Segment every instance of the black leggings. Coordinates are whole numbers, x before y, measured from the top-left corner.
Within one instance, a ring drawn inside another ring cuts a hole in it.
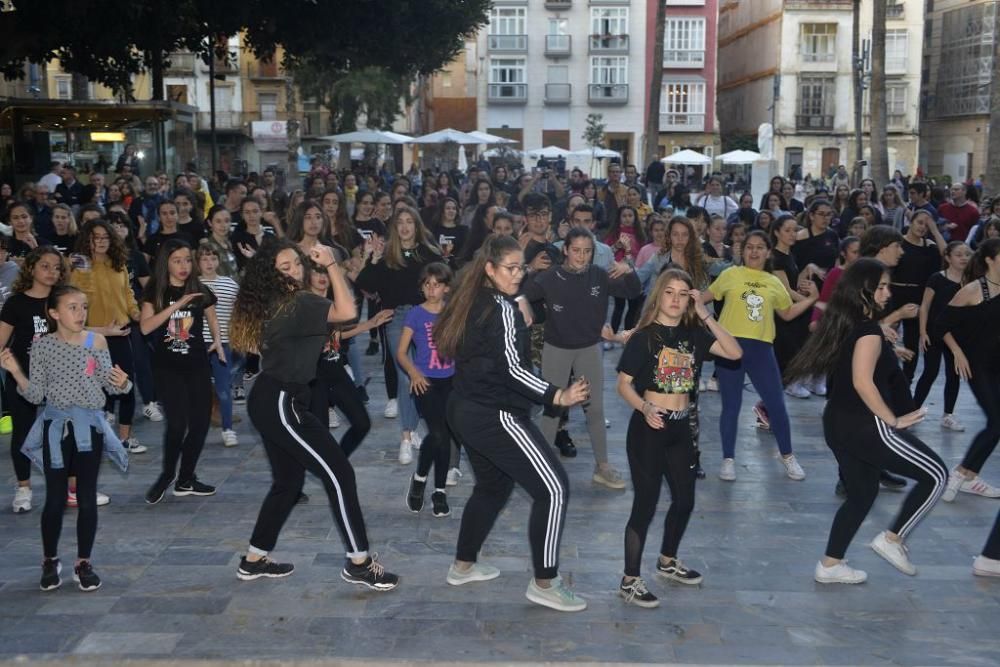
[[[398,378],[396,364],[394,357],[395,351],[390,349],[390,345],[387,330],[387,325],[383,324],[377,328],[379,340],[381,348],[381,361],[388,400],[395,400],[398,395]]]
[[[345,544],[348,557],[366,557],[368,549],[366,530],[358,498],[354,471],[347,458],[325,425],[319,422],[308,409],[309,393],[308,386],[285,384],[263,374],[255,382],[248,398],[247,407],[253,426],[260,433],[271,468],[273,481],[260,510],[250,542],[252,547],[267,552],[274,549],[280,531],[299,498],[307,469],[323,482],[328,496],[332,512]]]
[[[195,478],[195,469],[209,430],[213,394],[208,362],[206,358],[204,368],[196,372],[181,372],[163,367],[154,368],[157,395],[164,409],[166,425],[164,431],[163,476],[172,479],[176,474],[179,481],[186,482]],[[176,472],[180,460],[180,473]]]
[[[76,475],[76,490],[78,506],[77,523],[77,558],[90,559],[98,523],[97,500],[97,482],[103,448],[103,435],[95,429],[91,429],[91,452],[81,452],[77,450],[72,423],[67,423],[65,436],[61,442],[63,468],[54,470],[51,466],[47,433],[43,441],[43,461],[46,484],[46,498],[41,520],[42,530],[43,552],[45,558],[56,558],[67,500],[68,476]],[[44,425],[47,432],[49,421]]]
[[[434,490],[444,490],[451,456],[451,432],[447,422],[446,410],[448,397],[451,393],[452,377],[446,378],[428,378],[429,388],[424,394],[415,397],[417,408],[428,427],[428,432],[422,442],[418,457],[417,474],[422,477],[427,476],[433,463],[434,471]]]
[[[7,374],[3,389],[4,395],[3,399],[4,409],[11,417],[13,430],[10,436],[10,451],[14,469],[18,481],[29,481],[31,476],[31,461],[20,451],[35,420],[37,412],[37,407],[22,397],[17,391],[17,384],[11,375]]]
[[[661,429],[653,429],[646,422],[641,412],[634,411],[629,423],[626,446],[634,493],[632,508],[625,532],[625,575],[632,577],[639,577],[642,555],[649,526],[655,514],[662,484],[665,478],[670,491],[671,503],[665,517],[664,529],[660,553],[665,557],[674,558],[694,508],[696,476],[695,469],[697,451],[692,440],[692,429],[688,414],[682,412],[680,418],[669,419],[664,416],[665,426]]]
[[[904,539],[922,518],[928,514],[943,493],[948,477],[948,469],[938,455],[912,433],[892,428],[871,413],[856,413],[830,408],[829,403],[823,414],[824,435],[839,464],[848,496],[836,514],[831,528],[825,556],[841,560],[878,495],[880,475],[883,470],[915,480],[915,484],[905,499],[899,512],[890,529]]]
[[[951,351],[944,343],[940,341],[929,346],[924,355],[924,369],[917,383],[914,394],[914,401],[917,407],[921,407],[928,395],[939,373],[942,357],[945,363],[944,414],[953,414],[957,400],[960,387],[960,378],[956,372],[954,357]]]
[[[998,513],[995,523],[982,552],[982,555],[993,560],[1000,560],[1000,513]]]
[[[135,378],[134,365],[134,358],[130,336],[107,336],[106,339],[112,363],[119,366],[130,378]],[[121,394],[106,394],[105,412],[115,413],[115,404],[119,403],[118,423],[123,426],[131,426],[135,410],[135,387],[131,391]]]
[[[982,367],[972,367],[972,377],[967,381],[978,403],[983,410],[986,417],[986,425],[974,438],[962,462],[962,467],[978,474],[1000,440],[1000,378],[997,373]]]
[[[902,345],[914,353],[913,359],[902,363],[904,374],[908,381],[912,383],[920,354],[920,347],[919,342],[920,338],[919,319],[915,317],[902,320]],[[924,291],[924,287],[907,287],[893,286],[892,305],[893,310],[908,304],[920,305]]]
[[[644,303],[644,296],[640,295],[630,299],[619,297],[614,297],[614,306],[611,318],[611,327],[617,333],[622,322],[622,316],[627,304],[628,310],[624,320],[624,328],[627,330],[634,328],[639,316]]]
[[[311,396],[310,411],[320,423],[329,428],[329,407],[339,407],[349,424],[349,428],[340,440],[340,447],[346,456],[350,456],[359,446],[370,430],[371,424],[369,415],[351,379],[342,366],[338,364],[338,369],[329,369],[310,384]]]

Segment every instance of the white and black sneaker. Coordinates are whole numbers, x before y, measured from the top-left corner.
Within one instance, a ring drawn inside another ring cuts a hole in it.
[[[674,558],[665,564],[658,558],[657,565],[657,573],[666,578],[683,584],[694,585],[700,584],[704,577],[698,572],[688,568],[678,559]]]
[[[233,402],[238,405],[245,404],[246,400],[246,394],[244,386],[233,387]]]
[[[439,491],[434,491],[431,496],[434,516],[440,518],[449,516],[451,513],[449,505],[448,505],[446,493]]]
[[[153,484],[147,491],[145,495],[145,502],[148,504],[157,504],[162,500],[167,490],[174,481],[172,477],[161,474]]]
[[[416,480],[415,476],[411,476],[406,499],[406,507],[413,513],[419,513],[424,505],[424,495],[426,483],[426,479],[423,481]]]
[[[43,571],[40,583],[40,589],[43,591],[49,591],[54,590],[60,587],[62,582],[60,577],[62,566],[58,558],[46,559],[43,562]]]
[[[257,561],[250,562],[245,556],[241,558],[237,573],[237,577],[241,580],[246,581],[254,580],[262,577],[275,578],[280,578],[288,576],[294,571],[294,565],[290,563],[278,563],[265,556]]]
[[[372,554],[361,564],[355,564],[348,558],[341,573],[342,579],[348,583],[359,584],[378,591],[390,591],[399,585],[399,576],[386,571],[382,564],[377,561],[377,554]]]
[[[90,592],[95,591],[101,587],[101,580],[94,571],[91,564],[88,560],[84,560],[75,566],[73,579],[77,583],[80,590],[86,592]]]
[[[198,496],[210,496],[216,494],[216,487],[200,482],[195,476],[191,480],[183,481],[179,481],[174,485],[173,492],[173,496],[187,496],[191,495]]]
[[[654,608],[658,607],[660,603],[657,597],[649,591],[643,579],[636,577],[630,582],[626,582],[623,577],[619,587],[619,595],[627,602],[645,608]]]

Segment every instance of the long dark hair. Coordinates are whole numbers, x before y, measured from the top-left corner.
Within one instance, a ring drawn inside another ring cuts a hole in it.
[[[860,258],[845,270],[836,287],[815,333],[808,337],[803,347],[790,363],[785,373],[785,382],[792,382],[816,375],[827,376],[832,372],[842,351],[844,342],[858,324],[866,320],[878,320],[884,313],[875,301],[874,296],[880,282],[887,269],[881,262],[872,258]]]
[[[127,248],[109,222],[102,219],[95,219],[83,225],[77,238],[74,250],[75,253],[93,259],[92,237],[95,229],[101,228],[108,234],[109,238],[108,258],[114,271],[120,272],[125,270],[129,253]]]
[[[195,256],[193,249],[185,240],[170,238],[159,248],[150,281],[146,285],[142,300],[151,303],[157,312],[167,307],[167,292],[170,287],[169,259],[172,254],[180,250],[186,249],[191,253],[192,263],[192,270],[182,287],[182,294],[197,293],[204,293],[206,289],[200,283],[197,274]]]
[[[58,260],[60,275],[55,286],[62,285],[68,280],[70,269],[68,263],[61,253],[55,247],[48,245],[35,247],[27,254],[13,283],[11,289],[12,293],[23,293],[31,289],[34,282],[33,271],[40,260],[47,255],[55,256]]]
[[[1000,252],[1000,239],[994,238],[985,241],[980,244],[970,260],[963,277],[963,284],[967,284],[976,280],[985,275],[988,269],[986,258],[995,259]]]
[[[233,349],[242,352],[258,352],[265,322],[294,300],[296,292],[309,286],[308,260],[297,244],[287,239],[275,239],[263,244],[258,251],[247,263],[230,322],[230,339]],[[276,267],[277,254],[285,250],[292,250],[298,254],[303,266],[303,284],[283,274]]]
[[[469,323],[472,307],[481,289],[493,285],[486,272],[486,264],[498,265],[508,253],[521,251],[521,245],[513,237],[490,235],[485,240],[482,247],[459,273],[457,279],[457,285],[452,292],[434,327],[433,338],[440,353],[447,358],[454,359],[458,350],[462,343]]]

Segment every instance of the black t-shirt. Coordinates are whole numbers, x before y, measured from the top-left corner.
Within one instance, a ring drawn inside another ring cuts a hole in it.
[[[56,235],[52,237],[51,244],[65,256],[67,256],[74,251],[77,235],[66,234],[68,235]]]
[[[47,299],[31,297],[23,293],[17,293],[8,298],[0,311],[0,320],[13,328],[8,345],[20,365],[23,372],[27,375],[29,371],[29,357],[32,344],[37,340],[49,332],[48,326],[45,315]]]
[[[387,231],[386,225],[380,220],[374,217],[364,221],[355,220],[355,226],[362,237],[366,240],[373,235],[385,238]]]
[[[550,243],[543,243],[533,240],[528,242],[524,250],[525,263],[529,264],[540,254],[544,252],[549,256],[550,261],[554,264],[561,263],[562,258],[562,254],[559,248]]]
[[[433,236],[436,243],[443,249],[445,245],[449,240],[452,244],[452,256],[456,257],[460,255],[468,237],[469,228],[463,225],[457,225],[454,227],[447,227],[440,225],[435,225],[432,229]]]
[[[149,334],[148,338],[153,348],[152,363],[154,367],[184,372],[208,371],[207,347],[203,334],[205,326],[204,310],[216,303],[216,298],[210,289],[201,285],[203,297],[172,313],[166,323]],[[168,286],[166,293],[166,304],[170,305],[182,298],[185,292],[183,287]],[[150,282],[142,299],[155,305],[155,299],[149,288],[153,285]]]
[[[833,371],[828,380],[828,405],[832,408],[863,414],[871,412],[857,392],[854,385],[852,364],[856,344],[860,338],[871,335],[878,337],[881,347],[874,371],[873,380],[883,400],[891,407],[901,405],[894,387],[898,381],[896,376],[902,376],[902,385],[908,385],[891,344],[886,341],[881,328],[877,322],[867,319],[857,325],[843,343]]]
[[[355,285],[364,292],[378,295],[382,308],[391,309],[399,306],[420,304],[425,300],[420,285],[419,276],[427,264],[444,261],[441,257],[423,247],[418,247],[408,256],[404,256],[405,265],[397,269],[389,267],[384,257],[377,263],[368,263],[357,277]]]
[[[155,265],[160,247],[170,239],[177,239],[187,242],[193,249],[197,247],[195,242],[190,235],[183,231],[179,230],[173,233],[167,234],[161,230],[147,238],[144,248],[145,254],[149,256],[151,265]]]
[[[245,245],[255,250],[259,250],[259,245],[256,237],[248,232],[245,227],[233,231],[230,237],[230,241],[233,247],[238,267],[242,270],[250,259],[245,257],[240,249],[240,245]],[[275,239],[274,228],[268,225],[261,225],[263,235],[261,243],[265,242],[269,239]]]
[[[827,271],[834,267],[839,253],[839,237],[835,231],[827,229],[821,234],[813,235],[812,230],[807,226],[808,237],[797,241],[792,247],[792,253],[799,266],[805,266],[811,263]]]
[[[715,339],[714,335],[703,326],[667,326],[654,323],[637,331],[629,338],[617,366],[617,371],[625,373],[633,378],[633,384],[640,397],[646,390],[666,394],[689,394],[697,391],[702,365]]]
[[[772,271],[783,271],[787,277],[788,283],[791,289],[796,290],[799,276],[799,268],[794,255],[787,254],[775,248],[771,251]]]
[[[24,258],[34,249],[26,243],[17,239],[13,234],[9,240],[9,248],[8,252],[10,258]],[[38,247],[52,245],[52,243],[46,239],[36,235],[35,240]]]
[[[897,265],[892,271],[891,283],[910,284],[917,285],[922,291],[930,276],[941,269],[942,260],[939,248],[935,245],[928,243],[924,245],[915,245],[904,238],[902,245],[904,252]]]
[[[934,293],[928,312],[928,322],[934,322],[961,288],[961,284],[953,281],[948,278],[943,270],[932,275],[928,280],[926,287],[932,289]]]
[[[208,234],[204,224],[199,224],[193,219],[187,223],[177,225],[178,231],[187,234],[193,241],[196,244]]]
[[[329,300],[306,291],[299,291],[292,302],[264,324],[260,353],[262,372],[281,382],[306,385],[316,377],[317,362],[324,348],[329,342],[330,326],[327,321],[331,304]]]
[[[142,294],[144,289],[139,280],[141,278],[148,278],[151,274],[149,265],[144,256],[139,250],[134,248],[129,250],[129,256],[126,263],[130,284],[137,302],[141,300]]]

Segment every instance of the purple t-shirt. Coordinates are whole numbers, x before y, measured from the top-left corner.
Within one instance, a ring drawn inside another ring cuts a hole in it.
[[[412,342],[415,349],[414,364],[423,375],[429,378],[444,378],[451,377],[454,373],[454,361],[440,356],[432,337],[433,327],[438,315],[431,312],[418,305],[410,309],[404,322],[404,326],[413,330]]]

